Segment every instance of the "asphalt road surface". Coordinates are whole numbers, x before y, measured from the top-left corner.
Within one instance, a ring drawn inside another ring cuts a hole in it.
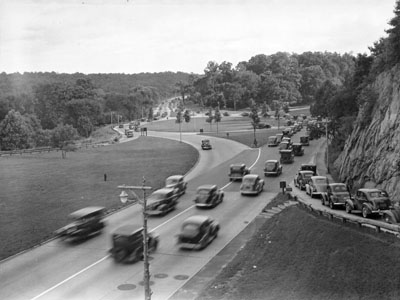
[[[182,141],[190,143],[200,151],[200,160],[186,177],[188,184],[187,193],[181,197],[177,209],[164,217],[149,218],[148,224],[150,230],[160,235],[160,244],[156,252],[151,254],[150,263],[152,299],[168,299],[188,281],[249,224],[280,189],[279,182],[283,180],[291,182],[301,163],[313,161],[322,141],[312,141],[310,146],[305,148],[305,156],[295,158],[295,162],[284,166],[282,175],[278,177],[267,177],[264,192],[256,197],[241,196],[239,192],[240,182],[230,182],[228,178],[229,164],[236,162],[245,163],[255,173],[263,177],[264,162],[268,159],[279,159],[279,153],[277,148],[264,147],[259,149],[251,149],[236,142],[224,139],[210,138],[214,149],[210,151],[201,151],[199,142],[205,137],[192,134],[182,134]],[[106,218],[107,226],[102,234],[78,245],[70,245],[58,240],[54,240],[0,263],[0,299],[31,299],[140,299],[144,299],[143,276],[143,266],[141,262],[125,265],[115,263],[108,253],[111,246],[111,233],[122,225],[134,223],[141,227],[142,215],[140,205],[134,205]],[[220,235],[203,251],[185,251],[177,249],[175,237],[184,219],[195,214],[203,214],[211,216],[218,220],[221,226]],[[216,184],[225,191],[224,202],[212,210],[200,210],[193,206],[194,191],[200,184]],[[179,133],[148,133],[154,136],[158,135],[179,140]],[[292,139],[296,143],[302,133],[297,133]]]

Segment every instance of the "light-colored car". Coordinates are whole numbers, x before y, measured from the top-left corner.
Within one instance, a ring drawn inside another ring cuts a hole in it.
[[[175,189],[175,193],[179,196],[183,195],[186,191],[187,187],[187,182],[185,182],[184,177],[183,175],[172,175],[167,178],[165,182],[165,187],[167,188],[171,188]]]
[[[261,193],[263,191],[264,187],[264,180],[260,178],[260,176],[256,174],[249,174],[245,176],[244,176],[240,187],[240,191],[242,195],[257,195]]]
[[[173,188],[163,188],[155,191],[148,197],[146,211],[147,215],[164,215],[171,211],[175,209],[178,202],[178,196]]]
[[[306,185],[307,183],[314,174],[313,175],[313,171],[305,170],[304,171],[300,170],[296,175],[294,181],[294,185],[300,189],[300,190],[304,190],[306,189]]]
[[[320,197],[327,192],[327,187],[329,183],[328,178],[324,176],[312,176],[306,185],[306,193],[312,197],[316,195],[320,196]]]

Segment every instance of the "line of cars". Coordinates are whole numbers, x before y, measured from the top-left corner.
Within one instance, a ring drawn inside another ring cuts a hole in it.
[[[312,164],[303,164],[294,179],[294,185],[301,190],[305,190],[307,194],[313,197],[318,196],[321,200],[322,205],[328,206],[332,209],[340,208],[344,209],[348,213],[360,213],[364,218],[379,215],[388,223],[400,223],[400,208],[394,206],[388,194],[385,190],[376,188],[359,188],[353,196],[345,183],[330,183],[327,177],[318,175],[316,165]]]

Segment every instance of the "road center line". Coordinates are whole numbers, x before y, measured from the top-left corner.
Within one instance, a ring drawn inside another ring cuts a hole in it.
[[[95,262],[76,273],[70,276],[64,280],[50,288],[46,290],[40,294],[30,299],[31,300],[36,300],[55,289],[65,283],[76,277],[82,273],[86,271],[110,257],[110,254],[109,254]],[[193,205],[171,218],[154,228],[150,231],[148,232],[151,232],[163,226],[186,212],[195,207],[195,205]],[[259,147],[258,151],[258,155],[257,158],[253,164],[249,167],[249,169],[253,168],[258,161],[261,155],[261,150]],[[228,187],[233,182],[230,182],[220,189],[222,190]]]
[[[93,267],[106,259],[110,256],[109,254],[95,262],[87,267],[78,272],[74,274],[57,284],[38,295],[33,298],[31,298],[31,300],[35,300],[41,297],[55,289],[61,285],[72,279],[77,276],[89,269]]]

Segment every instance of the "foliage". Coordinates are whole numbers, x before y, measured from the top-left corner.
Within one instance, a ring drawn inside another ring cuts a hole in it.
[[[30,146],[29,142],[30,136],[32,132],[32,128],[25,118],[18,112],[14,110],[10,110],[0,125],[0,149],[5,150],[25,149]]]
[[[183,115],[183,119],[184,119],[186,123],[189,123],[191,119],[190,112],[190,111],[186,109]]]
[[[52,135],[52,146],[55,147],[59,147],[61,148],[74,140],[78,137],[78,133],[76,129],[71,125],[66,125],[60,124],[55,128],[54,129]]]
[[[256,130],[260,121],[258,110],[258,108],[255,102],[254,101],[251,107],[251,111],[249,116],[251,119],[251,124],[253,128],[254,134],[254,144],[253,142],[254,147],[257,147]]]

